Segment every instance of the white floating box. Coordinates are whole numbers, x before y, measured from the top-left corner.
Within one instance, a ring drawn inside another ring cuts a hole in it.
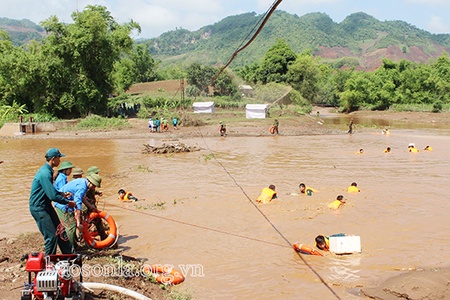
[[[336,254],[345,254],[360,253],[361,251],[361,243],[360,236],[357,236],[351,235],[349,236],[330,236],[329,239],[329,248],[330,252],[332,252]]]

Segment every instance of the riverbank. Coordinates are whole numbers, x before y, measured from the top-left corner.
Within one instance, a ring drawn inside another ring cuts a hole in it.
[[[271,136],[269,129],[276,117],[279,121],[279,134],[283,136],[326,135],[342,134],[347,132],[346,124],[326,124],[326,118],[335,117],[342,117],[358,119],[379,119],[399,122],[405,124],[427,124],[438,127],[450,127],[450,113],[409,112],[377,111],[359,111],[348,114],[339,114],[328,108],[315,108],[310,115],[283,115],[265,119],[245,119],[245,112],[239,111],[234,112],[218,110],[213,114],[188,114],[190,118],[203,125],[199,126],[186,126],[182,124],[175,130],[171,125],[169,130],[161,133],[151,133],[148,127],[148,121],[144,119],[130,118],[127,122],[132,126],[126,129],[98,130],[75,130],[70,127],[49,132],[11,136],[2,138],[35,138],[39,139],[62,138],[75,139],[79,138],[108,139],[135,139],[139,138],[168,139],[217,136],[219,123],[223,119],[227,127],[227,136]],[[367,128],[364,123],[355,122],[355,132],[363,132],[375,129],[372,127]],[[319,118],[315,113],[319,111]]]

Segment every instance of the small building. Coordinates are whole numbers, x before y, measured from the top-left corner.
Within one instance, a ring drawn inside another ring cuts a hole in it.
[[[246,107],[246,118],[259,118],[263,119],[267,117],[268,115],[269,104],[247,104]]]
[[[243,97],[252,97],[254,96],[254,92],[253,88],[249,85],[239,85],[239,87],[238,87],[240,92]]]
[[[215,103],[213,102],[194,102],[193,105],[194,109],[194,113],[214,113],[215,111]]]

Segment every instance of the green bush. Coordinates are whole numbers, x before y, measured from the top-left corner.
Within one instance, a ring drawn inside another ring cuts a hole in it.
[[[442,112],[443,106],[442,102],[441,101],[437,101],[435,102],[434,103],[432,108],[432,112],[435,113]]]
[[[126,119],[118,118],[106,118],[95,115],[92,115],[87,117],[80,122],[75,126],[72,128],[77,129],[121,129],[130,128],[131,126],[127,121]]]

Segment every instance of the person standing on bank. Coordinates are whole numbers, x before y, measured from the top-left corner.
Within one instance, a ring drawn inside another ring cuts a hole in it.
[[[75,250],[78,245],[76,235],[76,228],[81,232],[83,231],[82,222],[82,207],[83,203],[92,211],[97,211],[96,207],[91,205],[88,201],[84,200],[87,190],[93,190],[94,192],[96,187],[100,187],[101,181],[101,177],[97,174],[88,174],[85,178],[81,178],[73,180],[63,186],[61,190],[69,193],[72,195],[71,199],[75,200],[76,206],[72,208],[62,204],[56,203],[55,207],[57,214],[64,226],[70,242]]]
[[[68,178],[72,172],[72,170],[75,166],[70,162],[69,161],[65,161],[60,164],[60,165],[58,169],[58,173],[54,181],[54,186],[57,191],[61,192],[61,188],[66,184],[68,183]]]
[[[349,125],[349,127],[348,134],[352,134],[353,132],[353,124],[354,126],[353,118],[351,118]]]
[[[276,119],[274,120],[273,129],[273,134],[279,134],[278,127],[279,127],[279,123],[278,119]]]
[[[51,203],[52,201],[72,207],[76,205],[74,201],[66,199],[72,195],[68,194],[61,194],[53,187],[53,168],[59,166],[60,162],[60,157],[65,156],[56,148],[50,148],[45,154],[46,162],[37,172],[32,182],[29,203],[30,212],[35,220],[39,230],[44,237],[45,255],[56,254],[57,244],[63,254],[72,254],[72,247],[68,239],[65,231]]]

